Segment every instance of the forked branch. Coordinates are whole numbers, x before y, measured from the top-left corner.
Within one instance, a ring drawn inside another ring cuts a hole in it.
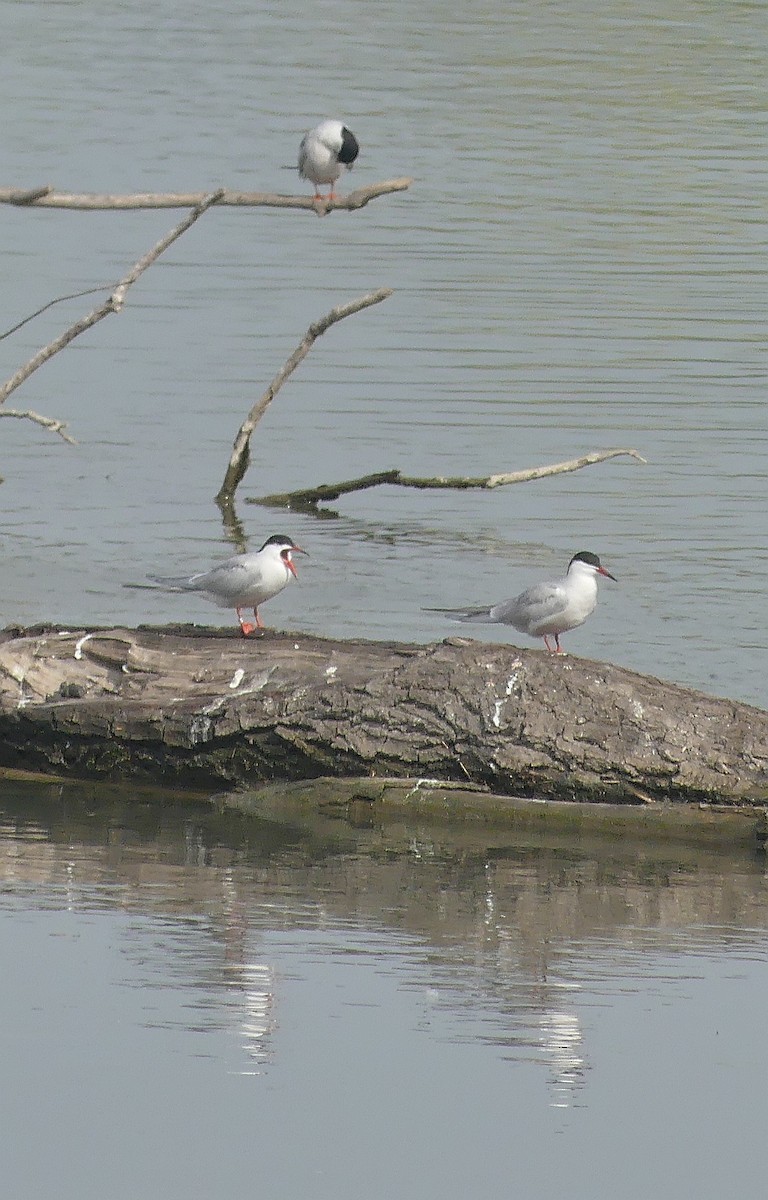
[[[48,417],[31,410],[22,411],[14,409],[0,409],[0,418],[12,418],[30,421],[58,435],[65,441],[73,445],[77,444],[75,439],[66,432],[67,424],[60,419]]]
[[[37,369],[81,334],[109,314],[119,312],[123,306],[127,290],[152,263],[212,205],[218,203],[222,195],[220,191],[208,195],[176,226],[149,251],[137,261],[126,275],[120,280],[104,303],[76,322],[51,342],[43,347],[0,388],[0,404]],[[38,423],[45,423],[50,419],[46,418]]]
[[[231,504],[236,490],[248,467],[250,459],[250,438],[256,426],[282,385],[306,356],[317,339],[331,326],[345,318],[382,301],[392,295],[392,289],[381,288],[346,304],[335,307],[323,317],[310,325],[304,337],[280,370],[257,403],[251,409],[236,435],[230,460],[222,485],[215,499],[221,508]]]

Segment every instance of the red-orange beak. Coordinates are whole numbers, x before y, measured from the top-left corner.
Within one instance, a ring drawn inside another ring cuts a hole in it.
[[[600,574],[616,582],[618,580],[612,574],[600,565],[597,569]]]
[[[293,545],[281,551],[281,556],[286,566],[290,571],[294,577],[298,579],[297,571],[291,557],[292,553],[298,552],[308,556],[308,552],[297,545]]]

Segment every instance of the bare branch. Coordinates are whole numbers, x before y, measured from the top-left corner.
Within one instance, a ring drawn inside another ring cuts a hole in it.
[[[238,432],[234,442],[229,464],[220,490],[216,497],[217,502],[222,508],[230,505],[235,492],[249,465],[251,434],[282,385],[306,356],[314,343],[328,328],[346,317],[384,300],[392,294],[392,289],[381,288],[355,300],[335,307],[321,319],[310,325],[305,336],[270,384],[257,404],[253,406]]]
[[[19,206],[28,206],[36,202],[51,193],[52,189],[51,185],[44,185],[30,189],[4,189],[8,194],[4,198],[5,201],[11,204]]]
[[[126,276],[121,280],[110,298],[110,304],[117,312],[122,306],[126,291],[135,281],[162,253],[203,215],[210,207],[219,203],[224,193],[223,188],[209,194],[195,204],[193,211],[163,238],[133,266]]]
[[[76,440],[65,432],[67,426],[66,422],[39,414],[31,410],[24,411],[7,409],[0,409],[0,418],[8,418],[27,419],[59,435],[62,439],[70,444],[77,445]]]
[[[121,311],[127,290],[148,267],[212,205],[219,201],[222,192],[215,192],[206,197],[202,202],[137,262],[119,282],[104,304],[76,322],[53,341],[41,349],[0,388],[0,404],[37,369],[83,332],[111,313]]]
[[[490,476],[485,485],[488,489],[520,482],[527,482],[541,478],[571,472],[620,456],[629,456],[646,465],[648,461],[635,450],[630,448],[618,448],[608,450],[591,452],[578,458],[560,463],[511,473]]]
[[[316,509],[319,503],[337,499],[343,495],[382,484],[421,489],[481,489],[488,490],[511,484],[527,482],[550,476],[572,472],[620,456],[629,456],[644,464],[646,460],[636,450],[618,448],[592,452],[578,458],[550,465],[483,477],[409,477],[394,469],[330,485],[320,485],[314,488],[257,498],[248,498],[247,502],[272,507],[285,507],[310,512]]]
[[[35,207],[81,210],[108,210],[178,208],[196,207],[204,203],[208,193],[144,193],[121,195],[90,193],[76,194],[55,192],[50,186],[27,190],[0,187],[0,202]],[[355,211],[381,195],[407,190],[412,182],[412,178],[402,177],[358,188],[349,195],[331,200],[316,200],[309,196],[295,196],[270,193],[242,192],[222,189],[218,205],[251,207],[292,208],[314,211],[320,215],[337,210]]]

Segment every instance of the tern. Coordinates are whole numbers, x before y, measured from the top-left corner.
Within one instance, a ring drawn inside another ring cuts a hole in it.
[[[598,590],[598,575],[616,581],[615,577],[601,565],[599,557],[588,551],[581,551],[573,556],[563,577],[534,584],[516,597],[487,608],[430,610],[440,612],[458,621],[480,623],[499,623],[513,626],[518,631],[533,637],[543,637],[547,651],[564,654],[559,639],[561,634],[584,623],[596,607]],[[554,647],[549,643],[553,637]]]
[[[315,199],[336,199],[333,185],[339,177],[344,165],[350,170],[358,155],[360,147],[355,135],[339,120],[325,120],[305,134],[301,142],[298,157],[298,168],[300,176],[315,184]],[[327,198],[321,194],[319,188],[321,184],[331,185]]]
[[[235,555],[215,566],[211,570],[186,577],[167,577],[149,576],[153,581],[172,591],[192,591],[201,593],[220,607],[235,608],[243,635],[248,636],[264,626],[258,611],[259,606],[282,591],[293,577],[298,578],[292,556],[295,552],[308,554],[289,537],[282,535],[273,535],[267,539],[258,552]],[[241,610],[245,607],[253,609],[255,624],[245,620]]]

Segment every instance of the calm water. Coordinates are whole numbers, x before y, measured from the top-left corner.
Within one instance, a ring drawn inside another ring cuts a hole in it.
[[[698,1196],[758,1196],[765,1179],[765,996],[768,983],[768,900],[764,862],[624,844],[515,841],[507,831],[397,826],[354,831],[342,823],[264,821],[134,805],[116,795],[6,786],[0,818],[0,910],[3,1174],[5,1192],[17,1200],[57,1195],[67,1200],[271,1196],[286,1198],[506,1198]]]
[[[765,74],[768,27],[764,3],[589,0],[543,4],[385,0],[365,10],[347,0],[293,4],[29,1],[4,6],[3,176],[8,185],[51,183],[63,190],[294,189],[297,139],[320,115],[348,118],[364,146],[352,183],[412,174],[412,191],[324,221],[297,212],[219,211],[209,213],[130,292],[128,305],[38,372],[8,403],[64,417],[80,445],[71,448],[23,422],[2,422],[3,621],[126,622],[216,618],[203,601],[123,590],[123,582],[205,566],[230,551],[213,498],[239,422],[313,319],[338,302],[383,284],[397,289],[390,301],[333,329],[316,347],[260,425],[238,509],[254,544],[285,528],[312,552],[298,586],[269,606],[273,624],[323,633],[430,640],[450,631],[422,607],[498,600],[562,566],[581,547],[600,552],[621,583],[605,587],[596,617],[569,638],[572,650],[768,705],[764,648],[766,448],[765,392],[768,259]],[[56,295],[117,278],[179,218],[175,213],[92,214],[5,209],[0,210],[0,330]],[[635,446],[650,463],[619,460],[570,476],[485,494],[370,491],[342,500],[334,522],[246,506],[245,498],[395,466],[414,474],[484,474],[559,460],[607,446]],[[82,299],[54,309],[0,345],[2,378],[93,303]]]
[[[66,418],[79,444],[71,448],[23,422],[1,422],[3,594],[0,621],[130,622],[217,618],[202,602],[123,589],[122,583],[209,564],[230,551],[213,498],[238,424],[312,321],[338,302],[387,284],[394,297],[334,329],[317,344],[260,425],[238,507],[254,544],[285,528],[311,552],[299,582],[267,608],[274,625],[328,634],[430,640],[449,632],[423,607],[502,599],[587,547],[619,577],[571,648],[768,706],[764,645],[766,449],[766,7],[761,3],[571,0],[546,4],[385,0],[364,9],[346,0],[306,3],[33,0],[3,6],[3,184],[120,192],[228,187],[293,191],[297,140],[322,115],[344,115],[364,145],[351,184],[412,174],[412,191],[323,221],[299,212],[211,211],[129,293],[128,304],[33,376],[8,404]],[[251,1197],[555,1198],[759,1195],[766,1177],[764,1000],[768,983],[768,916],[764,863],[612,845],[511,844],[508,834],[219,821],[198,812],[129,807],[108,794],[25,790],[2,788],[0,938],[3,972],[3,1184],[17,1200]],[[181,214],[30,212],[0,207],[0,332],[53,297],[118,278]],[[327,522],[248,507],[245,498],[396,466],[411,474],[485,474],[552,462],[605,446],[635,446],[650,462],[617,460],[575,475],[485,494],[373,490],[344,499]],[[95,301],[62,304],[0,344],[2,379]]]

